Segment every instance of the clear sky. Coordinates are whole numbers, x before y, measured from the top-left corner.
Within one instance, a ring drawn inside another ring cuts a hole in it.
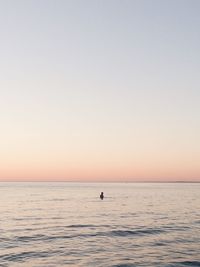
[[[0,181],[22,180],[111,181],[175,181],[179,180],[200,181],[200,14],[200,0],[41,0],[0,0],[0,7],[0,177]]]

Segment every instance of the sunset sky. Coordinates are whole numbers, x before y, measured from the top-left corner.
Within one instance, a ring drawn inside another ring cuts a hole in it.
[[[200,181],[200,0],[41,0],[0,0],[0,158],[0,181],[45,181],[50,180],[65,181]]]

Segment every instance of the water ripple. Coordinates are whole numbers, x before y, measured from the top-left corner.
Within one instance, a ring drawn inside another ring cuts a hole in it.
[[[64,266],[79,267],[137,267],[141,266],[150,267],[200,267],[199,247],[200,241],[199,230],[200,232],[199,205],[200,185],[194,185],[140,184],[130,184],[126,185],[120,184],[82,184],[72,185],[68,183],[57,186],[47,184],[39,184],[30,186],[23,183],[17,186],[10,184],[3,191],[0,184],[0,206],[1,221],[0,250],[0,267],[18,266],[23,267],[31,266],[38,267],[46,266],[51,267]],[[107,188],[108,201],[100,201],[98,196],[100,189],[104,190]]]

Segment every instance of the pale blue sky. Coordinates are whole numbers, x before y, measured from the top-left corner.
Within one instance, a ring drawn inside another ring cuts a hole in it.
[[[0,159],[2,163],[0,170],[0,179],[6,177],[14,179],[13,172],[18,178],[31,175],[35,170],[44,174],[45,180],[51,170],[55,177],[66,179],[87,179],[87,175],[99,179],[154,179],[200,179],[200,141],[200,81],[199,77],[200,61],[200,1],[194,0],[135,0],[129,1],[123,0],[90,0],[72,1],[48,0],[16,0],[0,0],[0,119],[1,123],[0,144]],[[80,168],[80,173],[72,172]]]

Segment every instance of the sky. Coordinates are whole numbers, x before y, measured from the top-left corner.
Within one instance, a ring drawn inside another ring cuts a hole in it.
[[[35,0],[0,0],[0,177],[0,181],[156,181],[200,181],[200,81],[199,77],[200,61],[200,0],[194,0]]]

